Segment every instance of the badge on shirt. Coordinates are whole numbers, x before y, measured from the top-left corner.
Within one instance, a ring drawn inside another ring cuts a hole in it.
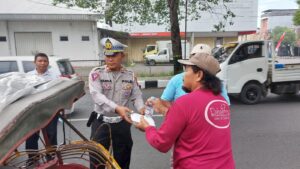
[[[102,84],[102,88],[106,90],[110,90],[112,87],[111,88],[111,83],[109,82],[105,82],[103,83]]]
[[[122,90],[123,97],[128,98],[130,96],[132,89],[133,85],[130,83],[123,83],[122,88],[123,92]]]
[[[91,74],[91,75],[93,81],[97,80],[100,76],[99,72],[95,72]]]
[[[131,92],[131,90],[126,90],[123,92],[123,96],[126,98],[130,96]]]
[[[126,85],[125,83],[122,87],[123,90],[131,90],[132,88],[132,84],[128,83]]]

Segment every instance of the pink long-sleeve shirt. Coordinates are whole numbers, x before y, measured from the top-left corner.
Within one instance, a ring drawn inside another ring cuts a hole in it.
[[[230,110],[228,105],[221,95],[216,96],[212,93],[206,90],[197,90],[176,100],[175,102],[169,110],[165,119],[160,128],[150,127],[146,127],[146,139],[153,147],[162,152],[166,152],[170,150],[174,144],[174,169],[234,169],[235,167],[232,151],[231,140],[230,117]]]

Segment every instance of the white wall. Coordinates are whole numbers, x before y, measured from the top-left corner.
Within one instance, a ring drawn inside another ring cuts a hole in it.
[[[57,56],[70,58],[68,59],[73,60],[99,60],[98,55],[99,55],[98,42],[98,38],[96,26],[96,22],[88,21],[34,21],[12,21],[8,22],[8,26],[10,39],[10,43],[12,51],[12,55],[16,55],[14,35],[15,32],[51,32],[52,36],[53,48],[53,54]],[[87,61],[89,62],[72,62],[73,65],[78,66],[94,66],[97,62]],[[68,41],[60,41],[60,36],[68,36]],[[90,41],[82,41],[81,38],[83,36],[89,36]]]
[[[257,28],[257,20],[258,0],[232,0],[232,2],[226,4],[232,11],[236,16],[233,20],[234,25],[230,26],[228,24],[225,28],[225,31],[255,31]],[[210,32],[214,29],[213,26],[223,19],[221,15],[215,15],[208,12],[202,12],[202,17],[197,21],[188,21],[187,26],[187,32]],[[114,28],[123,30],[127,30],[130,32],[165,32],[167,27],[166,25],[160,26],[155,25],[157,24],[147,24],[143,26],[136,24],[132,25],[134,26],[118,25],[114,24]],[[181,22],[180,27],[180,31],[184,33],[184,22]],[[216,7],[215,12],[219,13],[223,10],[222,7]]]
[[[9,40],[7,30],[7,22],[3,21],[0,21],[0,36],[5,36],[6,38],[6,42],[0,42],[0,56],[8,56],[10,55],[9,48]]]
[[[285,27],[294,28],[293,20],[293,16],[269,16],[268,19],[268,29],[271,30],[278,26]]]

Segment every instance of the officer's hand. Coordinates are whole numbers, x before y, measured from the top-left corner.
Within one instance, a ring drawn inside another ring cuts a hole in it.
[[[139,123],[134,123],[135,127],[141,131],[144,132],[146,128],[150,126],[148,122],[144,119],[144,116],[141,116],[140,121]]]
[[[122,106],[117,106],[117,108],[115,110],[121,117],[129,123],[133,123],[132,122],[130,118],[130,116],[131,110],[129,108]]]
[[[140,109],[139,112],[141,115],[145,115],[145,107],[144,107]]]

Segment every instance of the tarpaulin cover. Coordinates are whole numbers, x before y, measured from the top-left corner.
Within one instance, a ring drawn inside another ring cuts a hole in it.
[[[44,82],[37,80],[29,86],[21,76],[19,82],[12,85],[14,92],[11,92],[11,97],[15,97],[10,103],[3,107],[3,109],[0,113],[0,164],[2,164],[13,151],[31,135],[47,125],[59,110],[71,108],[73,101],[84,95],[84,82],[75,80],[61,79],[51,81],[42,85]],[[19,92],[19,96],[13,95]],[[27,91],[18,90],[22,88]],[[4,82],[3,77],[0,79]],[[4,83],[0,84],[4,87]],[[33,89],[32,86],[36,86]]]

